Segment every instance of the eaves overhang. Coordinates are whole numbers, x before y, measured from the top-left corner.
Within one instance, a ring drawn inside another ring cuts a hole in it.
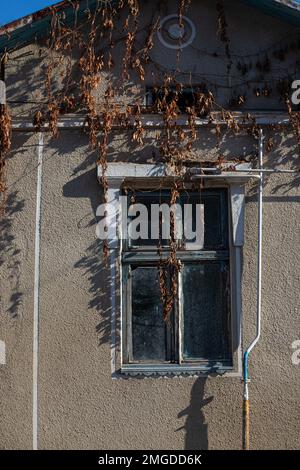
[[[295,26],[300,27],[300,1],[296,0],[240,0],[245,4],[257,8],[262,11],[266,14],[273,17],[286,22]]]
[[[94,12],[96,8],[100,7],[103,2],[102,0],[92,0],[76,2],[72,2],[69,0],[64,0],[54,5],[22,18],[5,25],[0,28],[0,54],[21,48],[30,43],[41,39],[51,30],[51,24],[54,12],[60,14],[65,25],[72,26],[74,23],[75,17],[77,22],[83,21],[89,14]]]

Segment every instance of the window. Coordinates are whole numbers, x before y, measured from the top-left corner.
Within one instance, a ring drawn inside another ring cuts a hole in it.
[[[128,224],[134,220],[135,211],[130,210],[131,204],[137,204],[140,213],[142,204],[147,210],[144,216],[134,227],[140,226],[141,239],[134,239],[132,230],[128,230],[128,239],[124,241],[122,253],[123,302],[122,313],[122,370],[128,372],[138,370],[142,372],[202,371],[223,370],[233,370],[231,279],[229,213],[227,188],[208,188],[210,189],[184,191],[178,196],[176,218],[180,214],[180,229],[176,234],[177,249],[176,254],[181,266],[177,274],[178,288],[168,320],[164,322],[158,264],[160,259],[168,259],[170,252],[170,246],[164,231],[167,217],[162,209],[156,225],[156,236],[152,237],[154,220],[150,220],[155,211],[151,212],[153,206],[169,205],[171,194],[169,189],[156,191],[146,190],[137,190],[127,194]],[[171,267],[165,267],[167,284],[171,284]],[[190,233],[184,230],[190,223]]]
[[[181,113],[186,113],[188,109],[193,108],[198,116],[203,117],[207,116],[207,108],[205,104],[208,93],[207,88],[205,84],[199,84],[201,85],[190,87],[182,87],[178,90],[174,87],[168,87],[168,90],[157,87],[147,87],[146,92],[146,106],[158,111],[160,111],[162,102],[169,104],[175,97],[178,108]]]

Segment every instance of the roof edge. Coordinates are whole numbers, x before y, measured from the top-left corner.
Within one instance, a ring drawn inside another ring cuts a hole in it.
[[[62,0],[62,1],[33,13],[25,16],[19,19],[15,20],[0,27],[0,36],[6,34],[8,35],[18,29],[31,24],[36,21],[43,19],[48,16],[54,11],[58,11],[62,10],[67,7],[70,7],[70,3],[69,0]]]

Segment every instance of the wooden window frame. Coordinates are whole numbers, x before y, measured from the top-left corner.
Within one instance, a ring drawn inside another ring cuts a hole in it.
[[[111,354],[112,376],[116,377],[129,376],[147,376],[158,375],[162,376],[177,375],[221,375],[225,377],[242,377],[242,352],[241,329],[242,307],[241,291],[242,251],[244,240],[244,225],[245,185],[250,179],[248,173],[238,173],[227,171],[221,174],[204,177],[202,182],[205,188],[228,188],[229,194],[230,240],[230,277],[231,287],[233,367],[218,366],[214,364],[197,365],[193,364],[158,364],[154,366],[145,364],[127,364],[123,357],[124,345],[124,329],[126,309],[123,276],[123,261],[130,261],[125,259],[127,255],[122,257],[123,249],[123,244],[120,219],[121,207],[119,200],[123,187],[130,187],[134,185],[138,188],[148,187],[152,189],[160,186],[170,187],[174,181],[174,175],[169,174],[166,165],[110,163],[107,170],[107,176],[109,185],[108,196],[108,203],[114,203],[118,211],[117,221],[107,221],[109,227],[116,225],[120,240],[109,240],[108,244],[109,250],[111,277],[110,295],[112,304],[111,313]],[[135,253],[136,260],[143,261],[143,253]],[[213,253],[205,253],[212,259],[217,256]],[[200,251],[196,256],[200,259],[204,256]],[[246,164],[248,170],[250,165]],[[101,175],[99,170],[99,180]]]
[[[123,362],[123,369],[135,371],[140,370],[157,372],[163,370],[166,374],[170,367],[172,371],[176,368],[182,372],[188,373],[191,369],[199,371],[228,371],[233,371],[233,361],[219,361],[203,359],[195,360],[185,360],[182,353],[184,329],[183,327],[184,317],[184,299],[182,283],[183,272],[178,272],[178,292],[177,297],[174,302],[174,330],[175,354],[170,361],[132,361],[132,293],[130,272],[132,266],[140,267],[149,266],[158,268],[159,259],[168,257],[168,249],[164,249],[162,255],[157,255],[157,247],[153,246],[152,251],[147,247],[131,248],[129,241],[124,244],[122,255],[122,287],[124,302],[124,306],[122,314]],[[230,285],[232,278],[230,256],[231,247],[229,243],[228,249],[192,251],[177,251],[176,255],[178,260],[182,261],[183,266],[191,264],[199,265],[204,262],[214,263],[220,261],[225,261],[229,267]],[[225,225],[228,230],[228,239],[231,239],[229,215],[230,217],[228,187],[220,187],[216,188],[207,188],[213,196],[222,192],[226,193],[227,208],[222,207],[222,210],[226,209],[227,217],[227,221]],[[230,312],[229,312],[231,323],[230,335],[232,336],[232,322],[233,306],[231,297],[230,302]],[[190,189],[191,193],[195,193],[195,190]],[[232,337],[228,339],[232,344]],[[224,204],[222,195],[221,204]],[[231,354],[233,359],[233,350]]]

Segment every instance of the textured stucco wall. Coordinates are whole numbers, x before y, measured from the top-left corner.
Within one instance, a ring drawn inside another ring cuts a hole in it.
[[[30,448],[32,444],[32,349],[34,250],[35,220],[36,176],[36,154],[37,136],[28,134],[16,134],[13,138],[14,145],[8,163],[8,193],[6,217],[0,221],[1,230],[0,241],[1,298],[0,305],[0,339],[6,343],[6,365],[0,365],[0,384],[1,448]]]
[[[38,412],[39,422],[39,447],[43,449],[87,448],[148,449],[240,449],[242,440],[242,385],[239,378],[178,378],[112,379],[111,374],[110,309],[110,277],[102,259],[102,247],[95,235],[96,209],[101,200],[101,189],[96,178],[95,154],[89,150],[86,136],[78,131],[61,131],[58,140],[45,135],[43,163],[40,287],[39,388]],[[273,176],[266,179],[264,201],[263,323],[261,341],[251,356],[250,365],[251,434],[253,448],[300,448],[299,412],[300,367],[292,364],[292,342],[300,338],[299,317],[300,233],[299,229],[300,207],[299,177]],[[8,213],[1,226],[0,276],[1,282],[0,339],[5,341],[7,349],[7,365],[0,365],[0,449],[32,448],[32,369],[34,250],[38,135],[14,132],[13,149],[8,160]],[[255,327],[257,214],[255,185],[249,184],[247,188],[245,243],[243,255],[243,335],[245,345],[254,336]],[[264,157],[267,166],[281,164],[286,168],[294,167],[297,150],[294,138],[289,134],[275,133],[275,150]],[[110,159],[152,161],[152,147],[146,144],[142,151],[129,145],[127,136],[116,132],[110,147]],[[221,146],[229,158],[256,153],[256,143],[252,137],[225,136]],[[291,27],[259,15],[261,44],[273,41],[276,30],[279,37]],[[196,157],[200,159],[216,158],[215,139],[212,133],[202,130]]]
[[[45,144],[43,176],[41,262],[39,393],[39,440],[41,448],[200,448],[241,448],[241,417],[242,386],[238,378],[111,379],[109,278],[102,263],[101,248],[95,234],[95,210],[101,199],[101,191],[96,179],[95,165],[81,133],[62,132],[58,141],[46,138]],[[264,211],[265,222],[264,239],[263,324],[262,340],[251,358],[251,374],[252,432],[254,448],[299,448],[299,411],[297,405],[299,397],[300,371],[291,361],[291,343],[299,337],[298,291],[299,285],[299,189],[291,178],[275,176],[266,183]],[[7,238],[6,249],[1,252],[3,258],[1,287],[6,296],[1,303],[1,337],[6,341],[8,353],[7,366],[1,366],[1,448],[30,448],[31,441],[33,269],[34,218],[36,187],[37,136],[14,134],[14,150],[9,164],[12,195],[17,191],[13,224],[10,230],[14,240]],[[244,334],[247,344],[254,331],[255,289],[256,217],[255,188],[249,186],[246,215],[246,241],[243,266]],[[12,307],[12,289],[19,291],[19,304]],[[292,187],[276,188],[286,183]]]

